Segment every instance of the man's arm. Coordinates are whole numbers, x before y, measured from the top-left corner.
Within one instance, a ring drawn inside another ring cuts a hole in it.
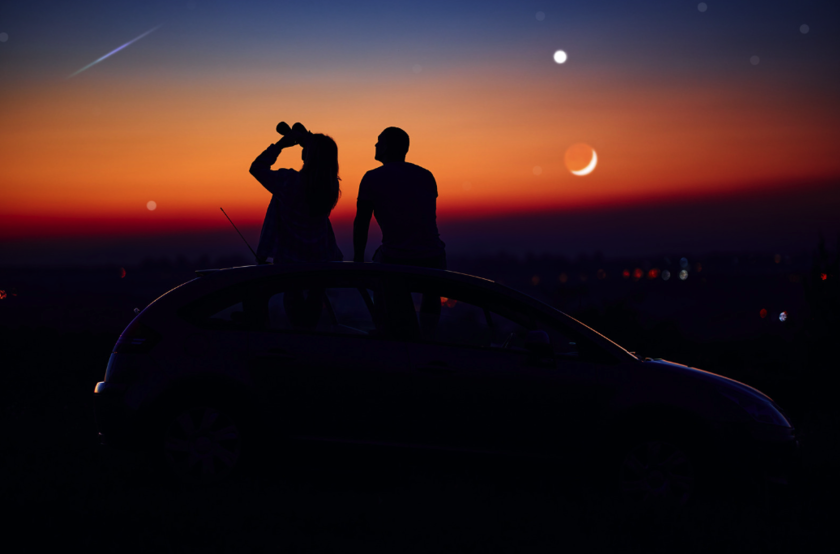
[[[354,223],[353,237],[354,251],[354,262],[364,262],[366,245],[368,237],[370,221],[373,213],[373,204],[367,200],[357,199],[357,211]]]

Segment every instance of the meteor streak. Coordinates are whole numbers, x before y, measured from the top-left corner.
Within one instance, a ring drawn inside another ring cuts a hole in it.
[[[66,78],[69,79],[79,74],[123,49],[144,37],[150,34],[161,27],[163,25],[159,25],[155,27],[137,37],[91,63],[75,72]]]

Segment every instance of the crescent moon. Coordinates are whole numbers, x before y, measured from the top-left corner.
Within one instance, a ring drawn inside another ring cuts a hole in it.
[[[570,171],[575,175],[580,176],[584,176],[590,174],[595,168],[597,164],[597,155],[594,149],[592,151],[592,158],[589,164],[584,168],[580,170],[576,171]]]

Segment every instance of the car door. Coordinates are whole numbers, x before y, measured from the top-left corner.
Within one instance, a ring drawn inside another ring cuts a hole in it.
[[[406,278],[404,285],[417,319],[416,331],[408,349],[416,402],[423,410],[413,422],[422,442],[460,448],[498,451],[553,452],[579,430],[569,422],[582,422],[584,413],[597,409],[596,397],[599,385],[592,363],[581,358],[576,340],[571,339],[533,309],[495,292],[441,279],[425,278]],[[527,342],[541,336],[554,341],[549,348],[539,348]]]
[[[393,428],[398,428],[404,404],[400,399],[408,393],[405,379],[408,369],[405,345],[391,339],[379,282],[374,275],[350,274],[334,271],[278,278],[253,287],[239,307],[243,313],[239,318],[253,323],[248,337],[250,357],[248,367],[253,381],[265,400],[269,415],[278,427],[292,436],[328,440],[387,440]]]

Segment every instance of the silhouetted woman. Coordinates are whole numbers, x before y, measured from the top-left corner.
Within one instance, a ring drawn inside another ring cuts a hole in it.
[[[329,216],[340,195],[338,170],[337,145],[330,136],[297,130],[287,134],[277,143],[271,145],[255,159],[250,168],[250,172],[272,195],[261,232],[257,253],[258,261],[263,264],[270,257],[274,263],[341,261],[343,256],[336,243]],[[304,164],[300,172],[293,169],[271,169],[282,149],[299,144],[303,146],[302,157]],[[303,127],[296,124],[295,129]]]

